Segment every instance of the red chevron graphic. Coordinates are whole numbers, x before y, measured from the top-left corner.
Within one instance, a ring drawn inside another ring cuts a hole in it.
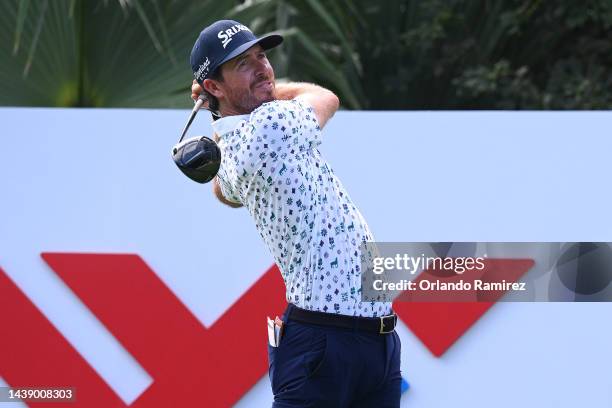
[[[410,296],[421,300],[432,299],[430,295],[417,289],[416,293],[405,292],[397,298],[393,304],[393,308],[400,318],[434,355],[439,357],[443,354],[481,317],[502,297],[505,292],[491,292],[484,296],[477,292],[460,294],[460,296],[470,296],[474,299],[483,298],[492,301],[484,302],[469,302],[461,301],[449,302],[453,297],[446,295],[447,302],[420,302],[408,301]],[[486,259],[484,270],[476,277],[493,282],[501,282],[502,278],[509,282],[515,282],[534,265],[534,261],[530,259]],[[415,281],[436,276],[436,272],[429,270],[422,272]]]
[[[280,314],[284,308],[284,286],[276,267],[271,268],[209,328],[204,327],[145,263],[138,255],[129,255],[45,253],[42,257],[151,376],[154,382],[129,407],[192,406],[221,407],[230,406],[239,400],[267,371],[265,316],[274,313]],[[16,327],[7,333],[1,348],[2,375],[12,386],[40,385],[75,386],[77,401],[70,403],[70,407],[107,408],[126,406],[2,271],[0,293],[2,309],[11,311],[6,327]]]
[[[0,308],[3,312],[3,317],[0,356],[0,374],[11,386],[76,387],[75,393],[77,401],[70,404],[76,407],[124,407],[125,405],[113,391],[55,328],[9,278],[4,271],[0,268]],[[44,403],[28,403],[30,407],[45,406]],[[50,404],[56,407],[60,404]]]
[[[41,256],[153,378],[153,383],[129,407],[190,406],[225,407],[235,404],[267,371],[265,342],[267,338],[262,317],[273,313],[280,314],[284,307],[284,286],[277,268],[273,266],[209,328],[205,328],[146,264],[138,255],[45,253]],[[65,406],[96,408],[126,407],[126,405],[8,277],[0,268],[0,308],[7,311],[3,325],[0,375],[12,386],[75,387],[77,399]],[[492,306],[493,302],[449,303],[421,303],[395,302],[394,307],[400,318],[436,356],[440,356]],[[534,264],[532,260],[496,260],[486,266],[503,271],[516,280]],[[32,408],[46,403],[28,403]]]

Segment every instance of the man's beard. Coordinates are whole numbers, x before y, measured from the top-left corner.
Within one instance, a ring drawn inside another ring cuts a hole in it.
[[[228,95],[227,99],[231,102],[235,109],[237,111],[241,114],[249,114],[264,103],[269,102],[275,99],[273,92],[261,98],[256,98],[255,93],[250,90],[239,89],[235,90],[231,89]]]

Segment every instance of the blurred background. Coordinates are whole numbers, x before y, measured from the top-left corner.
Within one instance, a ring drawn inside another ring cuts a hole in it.
[[[608,0],[563,1],[557,0],[431,0],[427,1],[395,0],[296,0],[199,1],[185,0],[2,0],[0,7],[0,106],[122,107],[189,108],[192,103],[188,98],[191,75],[187,57],[200,30],[213,21],[223,18],[235,19],[247,25],[258,35],[274,31],[285,35],[286,44],[270,54],[278,78],[319,83],[335,91],[341,98],[344,109],[394,110],[485,109],[609,109],[612,105],[612,3]]]

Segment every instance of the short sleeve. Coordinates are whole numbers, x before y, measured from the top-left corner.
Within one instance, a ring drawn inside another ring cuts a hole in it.
[[[307,102],[296,99],[291,100],[279,100],[264,104],[252,113],[250,122],[254,125],[256,133],[267,136],[267,140],[274,143],[276,148],[280,147],[284,150],[302,153],[318,146],[321,142],[321,131],[313,109]]]
[[[236,192],[232,188],[228,180],[228,176],[221,176],[217,178],[220,186],[221,192],[224,198],[229,201],[238,204],[242,204],[242,201]]]
[[[244,204],[245,194],[244,187],[248,184],[250,178],[246,170],[252,160],[250,145],[253,141],[252,127],[246,121],[242,121],[234,130],[232,136],[226,137],[222,137],[218,144],[221,151],[221,164],[217,176],[219,182],[219,186],[225,199],[232,202]]]

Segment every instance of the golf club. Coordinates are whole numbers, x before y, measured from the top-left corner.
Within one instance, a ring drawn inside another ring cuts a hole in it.
[[[205,136],[198,136],[182,141],[185,135],[198,112],[206,101],[206,97],[202,94],[198,98],[190,115],[177,144],[173,147],[172,152],[173,160],[180,170],[189,178],[199,183],[206,183],[213,179],[217,173],[221,162],[221,153],[216,143],[211,139]],[[211,111],[214,117],[215,113]]]

